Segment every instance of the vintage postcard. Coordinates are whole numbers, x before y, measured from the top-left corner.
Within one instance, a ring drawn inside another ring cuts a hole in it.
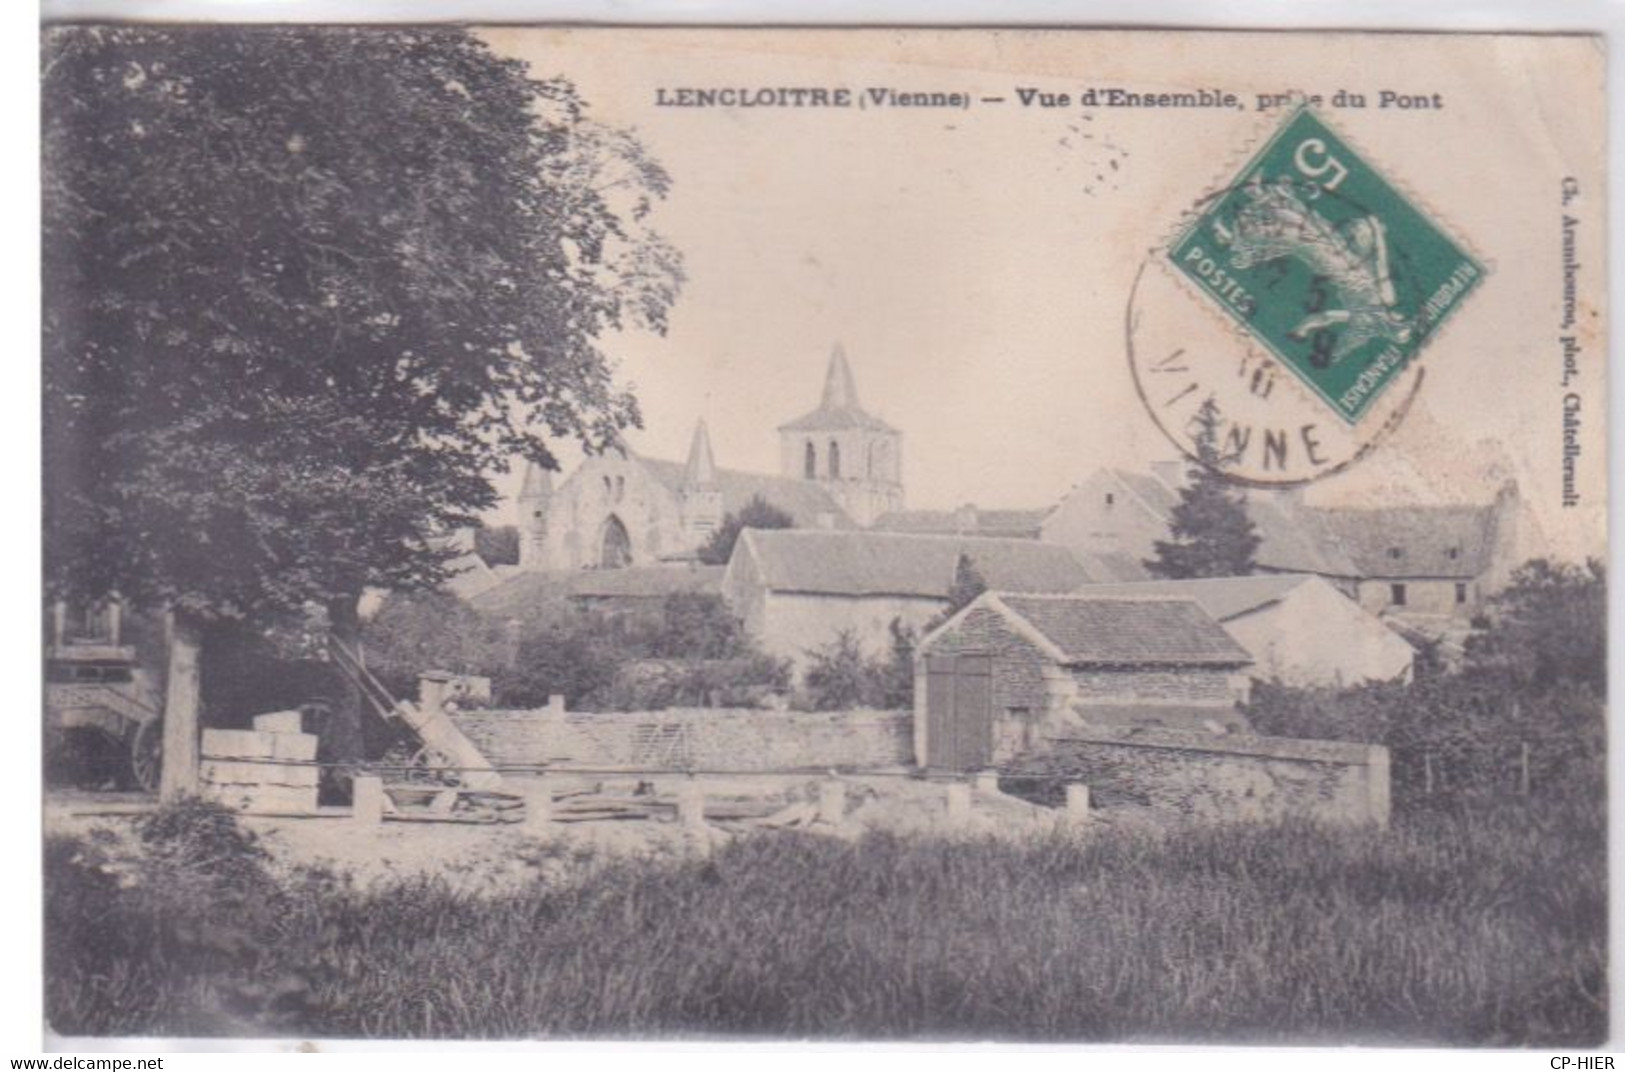
[[[1578,1048],[1610,1037],[1606,862],[1607,189],[1603,39],[1584,35],[1088,30],[53,24],[43,28],[46,1013],[54,1046],[100,1036],[211,1039],[790,1039]]]

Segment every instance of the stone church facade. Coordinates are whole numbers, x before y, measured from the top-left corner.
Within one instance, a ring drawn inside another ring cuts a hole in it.
[[[522,570],[610,569],[692,561],[726,517],[757,496],[791,516],[796,528],[866,528],[885,512],[902,509],[901,433],[862,408],[845,352],[838,344],[832,352],[819,407],[780,427],[782,472],[769,474],[719,468],[715,463],[705,422],[697,424],[685,462],[646,458],[624,445],[587,458],[555,488],[551,473],[532,463],[527,469],[517,506]]]

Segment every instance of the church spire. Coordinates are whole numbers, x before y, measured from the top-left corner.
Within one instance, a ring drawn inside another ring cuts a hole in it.
[[[827,411],[836,411],[849,409],[861,411],[853,378],[843,345],[835,342],[826,374],[826,379],[820,408]]]
[[[684,473],[684,487],[703,487],[715,484],[715,467],[706,423],[702,417],[696,424]]]

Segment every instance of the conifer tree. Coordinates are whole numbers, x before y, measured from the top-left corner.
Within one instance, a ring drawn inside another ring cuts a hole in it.
[[[1221,471],[1231,459],[1222,454],[1219,445],[1220,411],[1211,396],[1196,413],[1194,443],[1196,456],[1188,470],[1186,482],[1171,513],[1169,539],[1153,543],[1155,557],[1143,563],[1154,576],[1176,579],[1249,575],[1254,569],[1254,555],[1261,540],[1246,511],[1245,502]]]

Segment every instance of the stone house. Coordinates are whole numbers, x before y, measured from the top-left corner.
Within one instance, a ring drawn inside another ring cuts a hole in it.
[[[1065,548],[1025,539],[996,539],[851,531],[783,530],[745,530],[736,546],[722,582],[722,594],[764,651],[804,667],[809,651],[834,643],[845,630],[871,655],[880,656],[890,650],[894,620],[918,631],[947,609],[960,555],[968,557],[990,587],[1021,592],[1068,592],[1095,578]]]
[[[1345,686],[1371,681],[1410,680],[1416,652],[1407,641],[1325,579],[1304,573],[1239,577],[1153,581],[1085,586],[1080,595],[1189,598],[1195,601],[1252,656],[1252,677],[1298,686]]]
[[[1416,505],[1375,509],[1307,505],[1297,491],[1249,491],[1246,507],[1262,541],[1255,555],[1257,573],[1316,574],[1376,615],[1468,619],[1516,566],[1517,487],[1508,481],[1492,502],[1472,505]],[[1079,556],[1134,565],[1153,556],[1153,542],[1164,539],[1183,478],[1182,466],[1169,463],[1145,473],[1114,469],[1099,469],[1071,490],[1043,521],[1040,539],[1066,546]]]
[[[1193,599],[987,592],[931,633],[918,646],[916,657],[915,732],[917,762],[929,768],[965,770],[1004,763],[1034,747],[1046,730],[1083,726],[1156,726],[1222,732],[1246,728],[1236,706],[1245,696],[1250,655]]]

